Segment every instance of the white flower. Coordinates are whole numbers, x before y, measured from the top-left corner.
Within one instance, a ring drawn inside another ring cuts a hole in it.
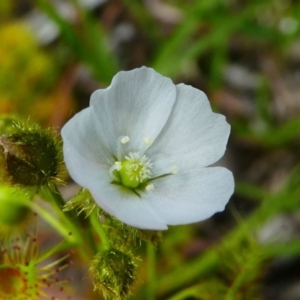
[[[126,224],[142,229],[163,230],[169,225],[193,223],[206,219],[216,212],[223,210],[233,192],[234,184],[232,173],[223,167],[207,167],[221,158],[224,153],[231,128],[223,115],[213,113],[204,93],[190,86],[182,84],[174,85],[172,81],[149,68],[144,67],[127,72],[119,72],[113,79],[111,86],[106,89],[95,91],[91,97],[90,106],[74,116],[62,129],[65,162],[72,178],[80,185],[88,189],[100,207]]]

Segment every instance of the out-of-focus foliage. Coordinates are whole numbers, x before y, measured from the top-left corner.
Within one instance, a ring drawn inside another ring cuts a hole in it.
[[[35,119],[42,121],[47,117],[49,108],[52,104],[48,96],[55,83],[57,75],[57,68],[53,58],[45,54],[38,46],[31,32],[19,22],[9,22],[1,25],[0,30],[0,98],[0,113],[17,113],[24,116],[30,116]]]
[[[229,59],[231,43],[235,39],[246,49],[255,51],[256,46],[260,45],[264,51],[268,47],[273,47],[268,50],[275,50],[284,51],[297,36],[300,30],[297,18],[297,12],[299,8],[293,9],[293,5],[288,2],[270,0],[262,1],[227,1],[213,0],[211,1],[192,1],[192,3],[186,4],[181,23],[177,27],[169,38],[165,40],[160,46],[157,54],[154,59],[153,66],[164,74],[171,76],[177,75],[183,72],[189,72],[189,69],[195,65],[197,59],[205,54],[210,53],[212,57],[212,64],[210,70],[210,85],[216,85],[220,79],[222,73],[218,72],[224,63]],[[177,62],[170,65],[169,61]]]
[[[12,8],[12,2],[8,0],[3,0],[2,2],[1,0],[0,7],[0,19],[5,18],[9,15],[10,15]]]
[[[138,247],[141,256],[148,255],[148,261],[140,262],[137,272],[138,279],[132,299],[213,300],[223,299],[228,300],[298,300],[300,295],[294,287],[300,283],[299,275],[290,275],[290,269],[299,271],[300,243],[300,97],[299,73],[300,59],[300,2],[288,0],[284,1],[278,0],[250,1],[225,0],[153,1],[128,0],[100,1],[92,10],[85,5],[88,1],[62,1],[36,0],[16,19],[14,10],[18,7],[17,1],[1,0],[0,5],[0,15],[4,21],[0,23],[0,113],[17,113],[30,118],[62,126],[64,121],[79,108],[86,107],[90,94],[97,88],[107,86],[115,73],[120,69],[130,69],[143,65],[151,66],[164,75],[172,77],[175,82],[184,82],[203,90],[207,93],[215,111],[224,113],[233,128],[226,156],[222,163],[233,171],[236,181],[236,192],[225,211],[200,224],[170,228],[163,236],[162,242],[157,244],[157,253]],[[40,46],[34,38],[34,32],[29,32],[18,20],[27,17],[28,10],[48,16],[57,27],[58,33],[55,39],[47,45]],[[83,299],[98,299],[98,295],[91,292],[92,288],[88,287]],[[66,229],[54,224],[66,239],[70,238]],[[87,219],[79,221],[87,227]],[[74,286],[84,284],[75,281]],[[91,239],[92,232],[85,239]]]

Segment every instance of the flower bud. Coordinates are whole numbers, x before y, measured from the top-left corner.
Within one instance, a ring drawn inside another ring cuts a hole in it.
[[[91,263],[90,270],[91,274],[93,277],[94,289],[102,292],[104,299],[108,299],[121,300],[126,299],[130,294],[132,285],[135,279],[135,270],[136,266],[132,254],[127,251],[112,248],[97,254]]]
[[[12,184],[24,187],[35,187],[39,188],[45,186],[50,186],[52,182],[59,181],[58,176],[62,159],[60,145],[54,133],[49,129],[42,129],[36,125],[30,126],[22,124],[15,125],[16,130],[14,133],[6,134],[0,136],[0,166],[4,171],[2,176],[3,180]]]

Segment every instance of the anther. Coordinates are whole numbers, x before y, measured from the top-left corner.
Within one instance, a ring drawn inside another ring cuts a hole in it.
[[[115,169],[118,171],[120,171],[122,167],[121,162],[117,161],[115,163]]]
[[[177,165],[173,165],[171,168],[172,172],[174,175],[178,173],[178,169]]]
[[[130,140],[129,136],[125,136],[120,139],[122,140],[120,140],[122,144],[125,144],[129,142]]]
[[[154,185],[152,184],[148,184],[145,189],[147,190],[145,191],[149,191],[154,190]]]
[[[117,147],[117,158],[120,162],[122,159],[123,149],[122,145],[123,145],[129,142],[130,140],[129,136],[121,136],[118,138]]]
[[[153,140],[148,137],[147,136],[144,140],[144,143],[149,146],[151,146],[153,144]]]

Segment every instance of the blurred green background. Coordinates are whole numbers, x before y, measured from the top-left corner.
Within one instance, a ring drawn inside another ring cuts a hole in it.
[[[118,70],[128,70],[144,65],[151,67],[178,83],[183,82],[200,89],[207,93],[214,111],[224,114],[232,127],[227,153],[219,163],[233,170],[236,182],[235,193],[225,211],[200,224],[174,227],[164,233],[163,242],[157,246],[156,264],[148,283],[147,261],[142,262],[139,269],[140,277],[132,299],[221,300],[300,300],[300,294],[300,49],[300,2],[290,0],[168,0],[83,0],[79,1],[25,0],[0,0],[0,114],[15,113],[39,122],[44,126],[54,126],[58,131],[72,115],[88,105],[89,98],[94,89],[107,87]],[[92,290],[75,288],[86,285],[87,277],[79,277],[73,267],[74,287],[79,299],[100,299]]]

